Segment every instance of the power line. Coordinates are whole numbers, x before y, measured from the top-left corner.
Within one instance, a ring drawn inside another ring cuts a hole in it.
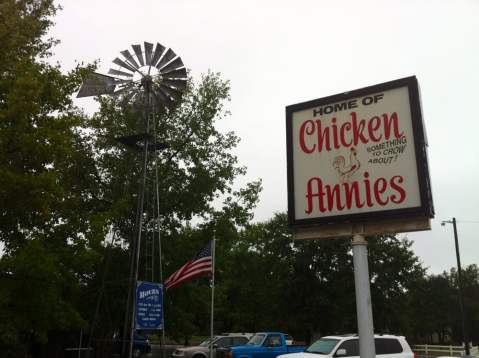
[[[457,223],[464,223],[479,224],[479,220],[456,220]],[[449,220],[443,220],[440,222],[445,222],[449,223],[451,221]]]

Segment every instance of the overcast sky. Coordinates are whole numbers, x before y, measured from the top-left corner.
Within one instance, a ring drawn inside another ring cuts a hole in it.
[[[424,119],[429,143],[430,168],[436,214],[431,231],[406,234],[414,242],[413,249],[431,273],[439,273],[456,265],[452,225],[440,226],[441,221],[457,217],[462,264],[479,263],[478,235],[479,229],[479,158],[479,123],[477,89],[479,82],[479,1],[442,0],[339,1],[279,1],[251,0],[229,1],[172,0],[168,1],[68,0],[59,2],[64,7],[55,19],[56,24],[50,34],[62,42],[55,50],[55,58],[67,69],[72,68],[76,61],[92,62],[98,58],[101,62],[99,72],[106,73],[112,60],[131,45],[145,41],[162,44],[178,53],[195,78],[211,69],[231,81],[231,117],[219,126],[223,130],[233,130],[242,140],[236,152],[241,164],[248,166],[248,175],[239,181],[238,185],[262,177],[264,187],[254,220],[267,220],[275,213],[287,210],[285,123],[284,106],[416,74],[421,88]],[[90,111],[94,108],[90,100],[82,99],[76,103]]]

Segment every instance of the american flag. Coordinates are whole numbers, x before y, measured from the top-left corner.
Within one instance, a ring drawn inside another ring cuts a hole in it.
[[[212,273],[212,241],[207,246],[200,251],[193,259],[189,261],[178,270],[171,275],[165,282],[164,285],[166,289],[174,288],[175,287],[182,283],[198,277],[206,276]]]

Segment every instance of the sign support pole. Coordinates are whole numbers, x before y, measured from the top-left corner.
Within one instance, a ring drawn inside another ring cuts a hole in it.
[[[376,357],[375,349],[373,321],[370,288],[370,282],[368,264],[367,242],[363,235],[355,234],[352,241],[353,257],[356,298],[357,316],[359,340],[359,350],[361,358],[372,358]]]

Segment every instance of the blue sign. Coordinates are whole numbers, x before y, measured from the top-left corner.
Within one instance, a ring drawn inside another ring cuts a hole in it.
[[[137,330],[161,330],[163,327],[163,288],[162,284],[149,282],[143,282],[139,281],[137,284],[136,293],[135,322],[135,326]]]

